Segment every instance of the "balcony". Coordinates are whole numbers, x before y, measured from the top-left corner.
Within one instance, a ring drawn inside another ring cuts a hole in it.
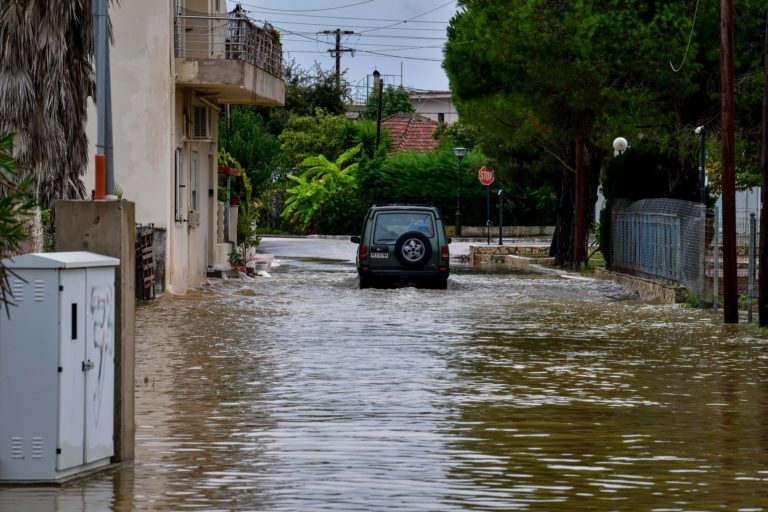
[[[206,94],[215,95],[215,101],[220,104],[251,104],[279,106],[284,104],[284,82],[282,78],[282,48],[271,27],[260,27],[237,10],[221,16],[206,16],[187,13],[174,17],[174,40],[176,75],[176,83]]]

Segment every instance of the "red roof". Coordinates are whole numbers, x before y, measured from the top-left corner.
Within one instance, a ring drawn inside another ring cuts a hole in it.
[[[413,113],[399,113],[384,119],[381,123],[389,132],[392,143],[392,152],[411,150],[419,152],[428,152],[433,150],[438,146],[438,141],[432,138],[432,134],[438,126],[438,123],[424,116]]]

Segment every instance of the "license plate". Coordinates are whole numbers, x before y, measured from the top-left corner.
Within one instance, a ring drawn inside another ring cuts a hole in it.
[[[374,252],[370,253],[371,258],[376,258],[385,259],[388,257],[388,253],[386,252]]]

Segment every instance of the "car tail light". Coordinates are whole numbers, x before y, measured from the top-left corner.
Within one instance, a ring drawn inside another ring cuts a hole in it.
[[[367,263],[369,258],[368,249],[366,245],[361,244],[359,247],[359,262],[360,264]]]
[[[449,262],[450,256],[449,247],[444,245],[441,249],[441,261],[447,264]]]

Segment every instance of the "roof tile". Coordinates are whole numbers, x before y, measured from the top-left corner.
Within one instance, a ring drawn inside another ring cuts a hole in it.
[[[392,141],[392,151],[395,152],[411,150],[419,152],[428,152],[433,150],[438,146],[438,141],[432,138],[432,134],[437,127],[438,123],[424,116],[413,113],[399,113],[382,120],[381,124],[388,130]]]

